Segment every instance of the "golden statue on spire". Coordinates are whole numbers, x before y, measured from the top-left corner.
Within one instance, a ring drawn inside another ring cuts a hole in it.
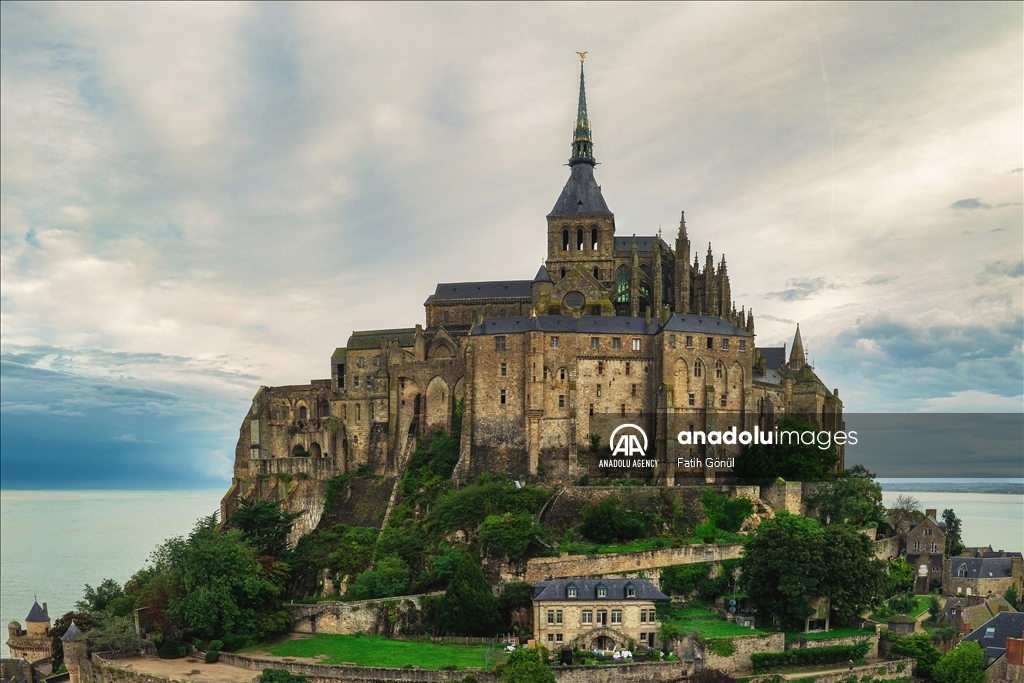
[[[575,53],[579,55],[582,65],[584,63],[586,55],[589,53],[585,51],[583,52],[577,52]]]

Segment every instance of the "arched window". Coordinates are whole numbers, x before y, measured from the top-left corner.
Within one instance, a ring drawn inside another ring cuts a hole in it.
[[[476,310],[472,310],[471,314],[471,318],[473,322],[477,322],[478,318],[478,311]]]
[[[450,312],[446,310],[443,314],[443,324],[447,325],[450,324]]]
[[[616,291],[617,295],[616,302],[621,303],[629,303],[629,271],[625,266],[619,269],[617,276],[617,280]]]
[[[569,251],[569,230],[563,230],[562,237],[562,251]]]
[[[305,406],[301,406],[299,409],[299,419],[303,419],[303,420],[307,418],[307,410]]]
[[[599,268],[595,267],[593,269],[593,276],[595,280],[599,280]]]
[[[320,417],[329,417],[330,413],[330,406],[326,401],[321,403],[320,410]]]
[[[577,232],[577,248],[576,246],[577,251],[584,251],[584,233],[582,229],[578,229]]]
[[[725,373],[725,368],[721,361],[717,361],[715,367],[716,378],[719,379],[723,378]]]
[[[560,271],[560,278],[564,278],[566,273],[566,272],[565,268],[561,268]]]
[[[505,318],[506,316],[506,309],[502,308],[500,311],[500,317]]]
[[[694,368],[693,373],[695,377],[702,377],[702,364],[698,359],[694,363]]]
[[[598,236],[598,231],[595,227],[591,231],[591,250],[597,251],[599,247]]]

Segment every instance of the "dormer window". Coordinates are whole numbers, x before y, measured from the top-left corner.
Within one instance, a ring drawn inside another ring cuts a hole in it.
[[[965,564],[961,564],[958,569],[957,572],[957,576],[963,578],[961,577],[965,577],[966,573],[966,566]]]
[[[576,584],[570,584],[567,588],[567,598],[576,598],[578,593]]]
[[[605,585],[599,584],[596,588],[596,594],[597,598],[607,598],[607,589]]]
[[[636,587],[631,583],[626,585],[625,594],[626,598],[636,598]]]

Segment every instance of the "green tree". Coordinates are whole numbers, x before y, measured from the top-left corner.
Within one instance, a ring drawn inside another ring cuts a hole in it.
[[[95,589],[90,585],[86,583],[83,599],[76,602],[75,609],[84,612],[99,613],[104,611],[112,603],[124,597],[124,592],[121,586],[113,579],[108,578],[103,580]]]
[[[359,574],[349,588],[349,593],[352,598],[357,600],[390,597],[407,594],[410,585],[411,571],[407,563],[400,557],[396,555],[390,555],[379,558],[372,569]]]
[[[52,667],[55,672],[63,663],[63,643],[62,639],[73,620],[79,630],[84,632],[94,628],[97,623],[97,618],[87,611],[67,612],[54,622],[49,632],[53,654],[53,662]]]
[[[923,633],[901,636],[892,643],[891,650],[894,654],[915,658],[917,662],[913,672],[916,677],[931,677],[932,668],[940,659],[942,653],[932,644],[930,635]]]
[[[959,555],[964,551],[965,547],[962,542],[961,534],[962,530],[962,521],[956,515],[952,509],[945,509],[942,513],[942,519],[946,523],[945,550],[946,557],[954,557]]]
[[[501,515],[490,515],[484,520],[479,533],[479,539],[482,546],[489,551],[502,555],[514,560],[522,558],[534,540],[539,531],[531,513],[524,512],[518,513],[507,512]]]
[[[232,649],[287,630],[291,620],[288,612],[281,609],[278,598],[288,571],[287,565],[274,561],[260,562],[253,547],[245,541],[238,529],[220,533],[215,514],[199,520],[188,538],[177,537],[168,540],[153,553],[151,560],[155,570],[168,576],[167,614],[205,638],[222,638]]]
[[[610,543],[614,541],[627,542],[644,536],[645,532],[650,526],[650,522],[643,514],[628,509],[620,508],[618,497],[609,496],[595,505],[585,505],[581,511],[582,523],[579,530],[585,538],[596,543]]]
[[[753,444],[742,447],[736,461],[735,472],[738,477],[761,480],[770,480],[780,477],[784,479],[796,481],[820,481],[826,479],[838,462],[838,455],[830,439],[828,448],[822,449],[815,445],[806,445],[798,443],[777,443],[767,446]],[[821,431],[811,423],[793,416],[787,416],[777,421],[776,428],[779,433],[786,431],[814,432],[817,439],[817,432]]]
[[[931,619],[933,620],[937,619],[942,610],[942,606],[937,596],[932,594],[929,599],[928,610]]]
[[[817,521],[781,511],[774,520],[763,521],[744,543],[744,553],[740,564],[742,572],[740,581],[754,604],[770,613],[787,629],[799,628],[812,611],[807,602],[813,596],[828,596],[839,621],[850,621],[876,603],[885,586],[885,566],[874,557],[871,540],[846,525],[821,526]]]
[[[281,557],[288,549],[287,539],[293,528],[295,520],[306,511],[292,513],[282,509],[281,502],[258,499],[254,501],[242,499],[239,508],[229,517],[229,526],[239,529],[246,540],[253,545],[260,556]]]
[[[498,598],[498,605],[500,624],[500,628],[520,626],[526,629],[532,630],[532,626],[527,620],[522,623],[514,623],[517,615],[528,615],[532,607],[533,585],[525,582],[515,582],[506,584],[502,593]]]
[[[959,646],[948,652],[932,667],[931,675],[939,683],[981,683],[985,678],[985,669],[986,657],[985,652],[976,642],[962,642]]]
[[[886,510],[882,502],[882,487],[874,481],[874,474],[857,464],[854,468],[838,473],[833,480],[823,483],[813,495],[808,498],[808,504],[817,510],[817,518],[823,525],[840,524],[848,524],[859,528],[880,527],[886,524]]]
[[[913,587],[914,581],[914,568],[908,564],[905,558],[902,556],[889,561],[888,568],[886,594],[893,595],[909,592]]]
[[[117,616],[110,611],[102,612],[98,623],[84,632],[88,640],[90,649],[94,651],[119,651],[138,650],[142,644],[142,639],[138,637],[136,630],[133,616]]]
[[[701,492],[700,502],[705,515],[706,523],[713,528],[732,533],[738,532],[743,523],[753,513],[753,503],[746,495],[731,499],[724,495],[715,493],[709,486]]]
[[[1011,584],[1004,594],[1004,598],[1016,611],[1021,611],[1021,602],[1017,584]]]
[[[445,593],[438,606],[438,621],[442,629],[448,633],[457,635],[486,636],[493,635],[499,625],[498,605],[490,585],[487,581],[478,562],[468,554],[463,554],[458,567]]]
[[[542,650],[536,649],[520,648],[509,654],[508,658],[501,668],[500,679],[503,683],[555,683],[555,677],[549,666],[542,658]]]

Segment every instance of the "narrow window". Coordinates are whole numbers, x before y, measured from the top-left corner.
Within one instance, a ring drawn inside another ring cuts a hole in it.
[[[595,337],[590,337],[590,346],[591,350],[599,350],[600,346],[600,342],[599,338]]]
[[[471,313],[471,320],[475,323],[478,319],[478,311],[474,309]]]
[[[631,374],[631,364],[628,360],[625,364],[625,375],[628,376]]]
[[[548,370],[545,366],[543,369],[543,380],[547,380],[548,378]]]
[[[649,622],[651,623],[655,623],[656,621],[656,610],[652,609],[650,610],[649,611]]]
[[[374,420],[375,414],[375,404],[371,402],[368,407],[369,409],[368,416],[369,414],[369,419],[371,422]]]
[[[305,406],[299,408],[299,418],[302,419],[306,419],[307,417],[307,410]]]
[[[720,399],[720,407],[724,408],[727,407],[727,395],[723,394]]]
[[[374,359],[374,363],[375,367],[380,367],[380,356],[375,356]]]
[[[360,384],[360,377],[358,376],[354,376],[353,380],[353,384],[354,388],[359,388]]]
[[[713,337],[707,337],[706,340],[706,348],[709,350],[713,350],[714,346],[714,341]]]
[[[724,375],[724,366],[719,360],[715,366],[716,378],[721,379]]]
[[[639,339],[633,339],[632,342],[632,350],[635,351],[640,351],[641,349],[641,340]]]
[[[550,624],[554,624],[554,610],[548,610],[547,613],[547,623]]]
[[[577,248],[576,246],[577,251],[584,251],[584,234],[582,229],[578,229],[577,232]]]
[[[589,415],[592,416],[594,415],[594,404],[589,404]]]
[[[637,385],[632,383],[631,388],[631,396],[636,398],[637,394]]]
[[[562,624],[563,622],[563,611],[561,610],[556,610],[556,624]]]
[[[670,348],[676,348],[676,335],[669,335],[669,344]]]
[[[626,406],[625,404],[621,404],[620,409],[620,414],[623,418],[624,417],[626,416]]]
[[[502,389],[501,391],[500,389],[500,403],[501,405],[505,405],[507,401],[507,399],[506,390]]]
[[[360,356],[358,359],[358,363],[357,363],[359,368],[364,368],[365,366],[365,357]]]
[[[597,369],[597,374],[599,375],[603,375],[604,369],[604,363],[599,361]]]
[[[560,278],[564,278],[566,273],[566,272],[565,268],[561,268],[560,271]]]
[[[693,337],[691,336],[686,336],[685,343],[686,348],[690,348],[691,350],[693,347]]]
[[[593,251],[597,251],[599,246],[598,234],[598,230],[594,227],[591,231],[591,248]]]
[[[621,350],[621,338],[613,338],[612,341],[612,346],[613,350]]]
[[[559,337],[553,335],[550,339],[550,348],[555,349],[559,348]]]
[[[343,362],[342,364],[338,364],[338,388],[341,389],[345,388],[345,374],[346,366]]]
[[[596,266],[593,269],[593,276],[595,280],[599,280],[600,278],[599,274],[599,270]]]
[[[697,359],[694,363],[694,377],[702,377],[702,363]]]
[[[569,251],[569,234],[568,230],[563,230],[562,237],[562,251]],[[564,277],[564,270],[563,275]]]
[[[558,398],[558,404],[559,408],[564,408],[565,406],[565,396],[563,395],[559,395]]]
[[[372,389],[373,383],[373,376],[367,376],[365,379],[365,384],[367,389]]]
[[[506,309],[502,308],[500,311],[500,317],[503,318],[507,317],[507,314]]]
[[[450,312],[446,310],[443,313],[443,324],[447,325],[450,324]]]
[[[598,384],[596,388],[596,395],[598,398],[602,396],[602,389],[600,384]]]
[[[565,370],[566,369],[562,368],[559,371],[559,377],[560,381],[565,381]]]
[[[611,610],[611,624],[622,624],[622,610]]]
[[[342,414],[343,420],[347,421],[348,417],[347,404],[343,404],[342,409]]]
[[[501,377],[506,377],[507,375],[507,363],[503,361],[500,365],[500,373]]]
[[[640,610],[640,623],[647,623],[647,610]],[[641,637],[642,640],[646,640],[646,634],[642,632]]]
[[[740,340],[739,343],[739,350],[742,354],[746,352],[746,340]]]
[[[722,350],[729,350],[729,339],[727,338],[723,338],[722,341]]]
[[[499,336],[495,336],[495,349],[500,351],[506,350],[506,336],[502,335],[497,335]]]
[[[695,406],[695,394],[693,393],[689,393],[688,396],[688,405],[691,406]]]
[[[356,421],[359,422],[361,421],[361,404],[356,403],[355,407],[356,413]]]

